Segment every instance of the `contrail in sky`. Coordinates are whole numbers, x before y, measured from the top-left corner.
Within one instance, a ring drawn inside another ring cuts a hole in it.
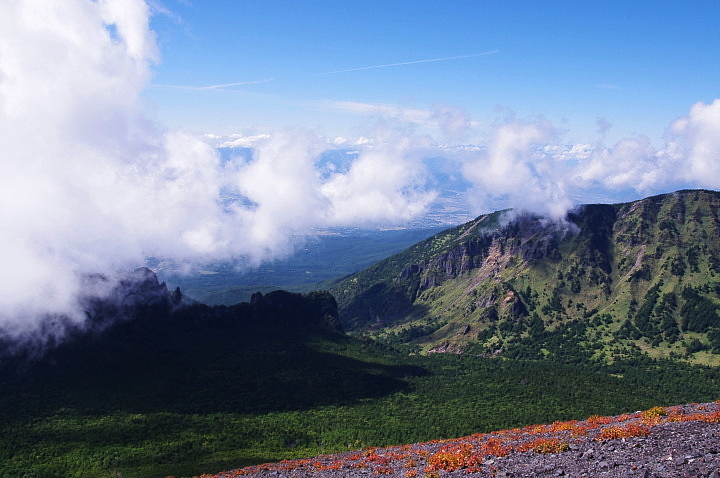
[[[456,60],[484,56],[499,53],[499,50],[486,51],[486,52],[464,55],[408,61],[388,64],[373,65],[332,71],[318,73],[321,75],[326,75],[349,72],[386,68],[409,65],[427,63],[439,62]],[[156,84],[151,86],[179,89],[192,90],[198,91],[205,90],[218,90],[232,87],[258,84],[275,81],[275,77],[266,79],[250,81],[228,83],[202,86],[175,85],[169,84]]]
[[[249,81],[220,84],[203,86],[190,86],[182,85],[160,84],[156,84],[151,86],[158,87],[162,87],[179,89],[194,90],[211,90],[228,88],[238,86],[251,85],[275,81],[275,78],[268,78],[268,79]]]
[[[437,58],[416,60],[386,64],[374,65],[352,68],[319,73],[322,75],[326,75],[340,73],[377,69],[416,64],[438,62],[455,60],[476,57],[489,55],[499,53],[499,50],[493,50],[480,53]]]

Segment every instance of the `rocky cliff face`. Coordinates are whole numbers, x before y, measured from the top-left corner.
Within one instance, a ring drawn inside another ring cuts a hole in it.
[[[113,323],[146,314],[168,314],[182,305],[182,295],[178,288],[174,293],[170,293],[165,283],[160,283],[154,272],[147,268],[139,268],[123,274],[116,278],[112,279],[102,275],[93,275],[85,278],[84,283],[86,294],[80,299],[88,320],[84,323],[77,324],[76,329],[91,328],[97,333]]]
[[[505,227],[497,231],[490,231],[485,235],[467,237],[461,242],[447,251],[418,264],[414,264],[404,270],[397,280],[412,280],[413,276],[419,279],[416,294],[428,289],[439,286],[448,280],[456,278],[471,271],[477,271],[476,276],[481,280],[497,277],[505,270],[517,263],[529,263],[533,261],[556,261],[560,258],[559,249],[560,241],[581,233],[571,221],[549,221],[533,216],[520,216]]]

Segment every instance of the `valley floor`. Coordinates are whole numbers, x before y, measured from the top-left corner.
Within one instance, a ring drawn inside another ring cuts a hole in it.
[[[557,422],[454,439],[393,447],[367,449],[362,451],[254,466],[213,475],[204,475],[200,478],[271,477],[316,478],[374,476],[385,476],[394,478],[493,477],[675,477],[720,478],[720,401],[711,403],[652,408],[648,410],[609,417],[592,416],[582,421]]]

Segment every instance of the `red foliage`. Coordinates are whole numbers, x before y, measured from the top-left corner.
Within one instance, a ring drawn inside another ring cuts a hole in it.
[[[632,424],[624,426],[612,426],[601,430],[596,438],[599,441],[614,439],[628,438],[640,436],[647,436],[650,434],[650,430],[647,426]]]
[[[563,422],[557,421],[553,422],[549,427],[549,431],[553,432],[566,431],[572,431],[577,425],[578,421],[574,420],[570,420],[572,421],[567,421]]]
[[[427,470],[430,471],[442,470],[447,471],[454,471],[467,466],[467,462],[473,452],[473,447],[468,443],[460,443],[462,444],[449,445],[441,447],[439,451],[428,458],[427,463]]]
[[[616,420],[618,422],[624,422],[629,420],[633,418],[634,416],[630,414],[623,414],[619,416],[618,416]]]
[[[515,447],[515,450],[519,452],[524,452],[532,450],[536,453],[542,454],[557,453],[566,451],[570,448],[568,443],[555,438],[540,438],[521,444]]]
[[[705,415],[702,419],[702,421],[709,423],[720,423],[720,411],[718,411]]]
[[[496,438],[491,437],[481,445],[481,453],[485,455],[491,455],[497,457],[501,457],[505,456],[510,453],[511,449],[504,445],[502,441]]]
[[[606,417],[595,415],[591,415],[587,420],[588,425],[592,428],[598,428],[599,426],[611,423],[614,419],[611,417]]]
[[[410,459],[403,463],[403,467],[408,468],[413,468],[417,466],[418,464],[418,463],[415,459],[411,458]]]
[[[260,472],[274,471],[362,469],[366,473],[376,475],[390,475],[403,467],[405,478],[414,478],[422,475],[424,465],[424,477],[429,478],[438,477],[443,473],[462,469],[466,473],[493,473],[492,466],[482,464],[487,457],[501,458],[512,452],[559,453],[569,449],[568,440],[590,434],[597,441],[647,436],[651,431],[650,427],[662,423],[671,422],[700,421],[710,423],[720,423],[720,401],[706,407],[693,405],[663,408],[654,407],[646,411],[612,417],[591,416],[585,421],[556,421],[551,424],[529,426],[522,429],[503,430],[486,434],[475,434],[464,438],[449,440],[434,440],[423,444],[381,448],[373,448],[348,454],[343,457],[321,456],[312,459],[292,460],[228,471],[215,475],[202,475],[198,478],[234,478]]]

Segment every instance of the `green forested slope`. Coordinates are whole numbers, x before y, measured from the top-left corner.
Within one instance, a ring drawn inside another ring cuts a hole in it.
[[[654,357],[679,357],[700,363],[720,363],[713,354],[720,352],[720,194],[714,191],[692,190],[652,197],[630,203],[611,205],[585,205],[576,209],[560,222],[509,211],[482,216],[474,221],[439,234],[331,286],[341,308],[341,319],[348,330],[377,331],[376,337],[394,344],[411,344],[424,350],[459,351],[469,346],[478,353],[505,353],[534,359],[568,354],[556,346],[565,341],[566,348],[580,341],[575,354],[609,360],[642,352]]]
[[[255,295],[251,302],[230,307],[180,306],[178,293],[172,295],[146,270],[139,286],[128,285],[126,296],[147,298],[123,309],[107,304],[97,304],[98,313],[85,330],[77,330],[41,358],[29,353],[0,356],[0,476],[52,477],[152,477],[197,475],[255,463],[356,448],[423,441],[559,420],[587,418],[590,414],[613,414],[660,405],[713,400],[720,396],[720,369],[654,361],[635,355],[609,365],[580,363],[573,349],[544,361],[508,359],[510,350],[494,358],[465,354],[408,355],[373,341],[346,336],[338,329],[335,299],[323,292],[302,296],[285,292]],[[561,350],[565,343],[544,329],[545,339],[550,350]]]
[[[547,362],[496,359],[450,354],[411,357],[365,342],[329,332],[299,332],[295,330],[263,337],[253,333],[242,339],[201,338],[173,359],[175,366],[147,348],[136,350],[137,357],[115,362],[114,370],[105,372],[89,364],[54,362],[59,378],[33,373],[28,382],[4,384],[0,410],[0,475],[44,478],[193,476],[263,462],[366,447],[418,442],[569,419],[582,419],[594,414],[614,414],[661,405],[711,401],[720,396],[720,371],[668,363],[616,364],[612,369]],[[67,380],[72,371],[80,378]],[[128,364],[127,377],[120,372]]]

